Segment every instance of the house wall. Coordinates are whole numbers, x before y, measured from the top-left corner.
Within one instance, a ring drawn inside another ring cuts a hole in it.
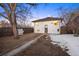
[[[34,33],[45,33],[45,25],[48,29],[48,33],[52,33],[59,34],[61,32],[56,30],[59,29],[60,31],[60,20],[54,20],[52,21],[48,21],[38,22],[34,22]],[[53,24],[57,22],[58,24],[57,25]]]

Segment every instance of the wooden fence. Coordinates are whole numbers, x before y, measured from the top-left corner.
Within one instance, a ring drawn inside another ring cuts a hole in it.
[[[0,28],[0,37],[7,36],[12,36],[13,34],[12,29],[9,27],[5,28],[7,27],[3,28]],[[29,33],[33,33],[34,31],[34,29],[32,28],[21,28],[24,30],[24,34]]]

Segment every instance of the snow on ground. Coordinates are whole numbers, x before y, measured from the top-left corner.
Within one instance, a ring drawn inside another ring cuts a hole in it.
[[[75,37],[71,34],[65,34],[61,35],[49,34],[51,38],[51,40],[55,43],[53,44],[57,44],[61,46],[61,47],[67,49],[65,48],[70,49],[66,52],[69,53],[69,55],[74,56],[79,56],[79,37]]]

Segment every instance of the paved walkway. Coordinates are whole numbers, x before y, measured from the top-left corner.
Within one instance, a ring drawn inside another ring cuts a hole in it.
[[[58,44],[59,45],[63,48],[66,48],[70,50],[68,51],[67,51],[70,55],[75,56],[79,56],[79,37],[75,37],[71,34],[58,35],[49,34],[51,38],[51,40],[55,43],[53,44]]]

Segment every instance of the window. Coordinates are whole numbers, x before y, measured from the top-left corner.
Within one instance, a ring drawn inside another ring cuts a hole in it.
[[[45,25],[45,28],[49,27],[47,26],[49,25]]]
[[[54,23],[55,26],[59,25],[57,24],[59,23]]]
[[[56,26],[58,26],[58,21],[53,21],[53,24]]]

